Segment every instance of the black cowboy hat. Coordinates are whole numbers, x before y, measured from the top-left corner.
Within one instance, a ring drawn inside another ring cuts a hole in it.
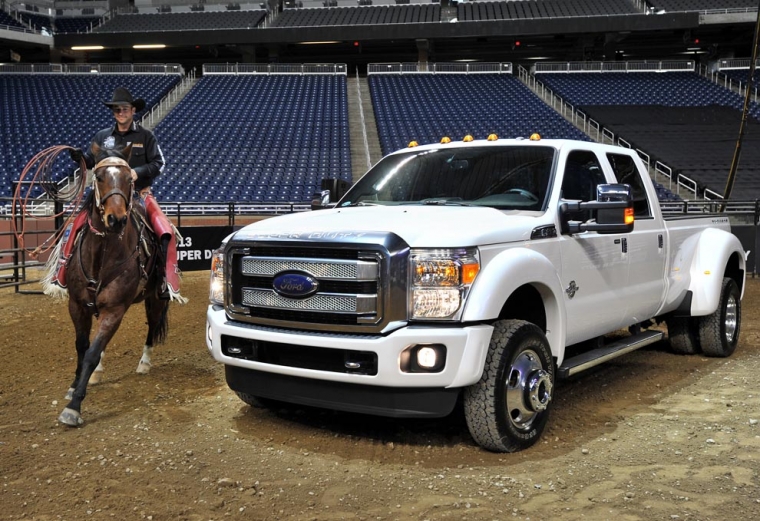
[[[131,104],[136,110],[138,112],[142,111],[145,107],[146,103],[144,99],[139,98],[135,100],[129,90],[124,87],[119,87],[114,90],[111,101],[105,101],[104,104],[109,107],[119,106],[120,105]]]

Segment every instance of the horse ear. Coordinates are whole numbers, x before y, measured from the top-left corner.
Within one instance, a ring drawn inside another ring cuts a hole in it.
[[[101,148],[97,143],[93,142],[90,148],[92,156],[95,158],[99,157],[99,156],[101,152]]]
[[[131,154],[132,149],[132,145],[131,143],[129,144],[123,148],[121,152],[125,159],[125,160],[129,161]]]

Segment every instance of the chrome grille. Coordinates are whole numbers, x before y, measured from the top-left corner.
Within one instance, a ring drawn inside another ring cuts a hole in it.
[[[378,271],[376,262],[314,259],[254,257],[247,256],[242,259],[242,274],[250,276],[272,276],[284,271],[303,271],[317,278],[330,279],[357,280],[377,280]]]
[[[336,331],[356,333],[381,331],[388,323],[403,320],[406,315],[405,293],[392,286],[390,281],[402,283],[406,280],[406,258],[408,246],[394,236],[381,234],[376,238],[362,234],[362,244],[351,245],[349,240],[333,244],[318,240],[311,244],[298,243],[294,240],[246,241],[230,244],[226,252],[225,268],[229,270],[226,305],[227,313],[231,319],[254,324],[309,330]],[[317,293],[303,298],[288,297],[275,291],[275,279],[286,272],[302,272],[316,279]]]
[[[345,295],[332,295],[318,294],[306,299],[296,299],[284,297],[270,290],[262,290],[245,288],[242,292],[244,305],[260,307],[287,309],[306,311],[312,311],[346,313],[355,313],[360,312],[359,300],[367,301],[371,296]],[[374,294],[370,300],[376,300]],[[366,302],[364,306],[366,313]]]

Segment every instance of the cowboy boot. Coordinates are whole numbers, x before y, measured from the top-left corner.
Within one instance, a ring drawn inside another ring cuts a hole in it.
[[[69,227],[64,233],[61,239],[61,252],[58,259],[56,271],[51,280],[51,284],[63,288],[67,288],[66,275],[66,271],[68,262],[71,257],[77,235],[87,220],[87,212],[80,212]]]
[[[168,291],[171,296],[180,295],[180,285],[181,281],[177,258],[177,246],[175,234],[173,232],[169,239],[167,247],[165,251],[165,269],[164,273],[165,279],[165,285]],[[162,248],[164,243],[162,239]]]

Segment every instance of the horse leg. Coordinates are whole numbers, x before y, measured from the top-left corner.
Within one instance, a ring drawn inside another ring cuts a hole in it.
[[[81,415],[81,405],[86,395],[87,387],[90,378],[100,360],[101,354],[119,327],[127,308],[121,306],[105,312],[101,312],[98,329],[92,342],[84,354],[79,378],[71,399],[58,418],[59,422],[72,426],[77,426],[83,423]]]
[[[75,389],[79,381],[81,373],[84,355],[90,345],[89,339],[92,325],[92,315],[87,312],[83,307],[79,305],[71,298],[69,301],[69,313],[75,328],[75,345],[77,353],[77,365],[74,379],[64,398],[71,401],[74,389]]]
[[[146,374],[150,371],[151,365],[151,358],[154,347],[154,343],[161,343],[164,339],[166,335],[167,325],[167,319],[168,301],[154,298],[152,296],[145,299],[145,308],[148,325],[148,331],[141,359],[138,365],[136,372],[140,374]]]
[[[97,367],[96,367],[89,380],[89,384],[97,384],[101,382],[103,375],[104,370],[103,359],[105,355],[105,350],[101,354],[100,360]]]

